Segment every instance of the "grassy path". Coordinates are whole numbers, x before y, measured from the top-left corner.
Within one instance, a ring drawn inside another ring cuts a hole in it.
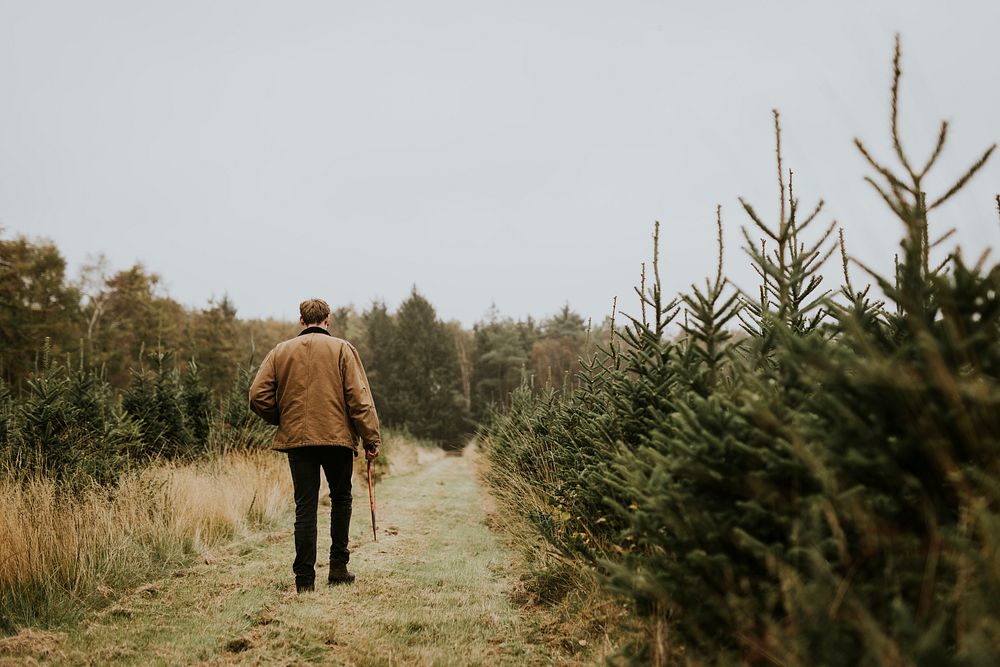
[[[208,561],[142,588],[65,634],[23,635],[25,646],[19,656],[17,646],[7,646],[6,659],[35,660],[49,664],[84,664],[451,665],[583,664],[584,655],[572,656],[573,641],[546,635],[546,618],[509,602],[511,556],[484,524],[483,496],[467,457],[445,457],[408,474],[387,479],[379,488],[379,543],[372,542],[366,485],[356,477],[351,568],[359,578],[353,586],[318,586],[316,593],[296,596],[290,570],[293,548],[290,528],[258,537],[209,555]],[[328,507],[320,506],[320,557],[330,544],[322,526],[328,525]],[[321,564],[316,578],[325,584],[325,563]]]

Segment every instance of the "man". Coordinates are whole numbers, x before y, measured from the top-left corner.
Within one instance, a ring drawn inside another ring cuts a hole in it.
[[[312,299],[300,303],[300,335],[278,344],[264,359],[249,391],[250,409],[267,422],[279,427],[273,438],[272,449],[288,453],[296,506],[294,536],[296,554],[293,566],[297,592],[314,591],[317,538],[317,510],[321,467],[329,483],[331,502],[331,538],[329,584],[351,583],[355,577],[346,569],[349,560],[348,537],[352,505],[351,484],[354,457],[358,456],[357,439],[362,440],[368,461],[378,457],[381,441],[378,419],[367,378],[357,351],[349,342],[332,336],[328,331],[330,308],[324,300]]]

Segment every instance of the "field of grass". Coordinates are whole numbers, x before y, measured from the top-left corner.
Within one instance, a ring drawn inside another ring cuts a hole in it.
[[[205,551],[194,566],[164,572],[162,577],[133,589],[110,606],[75,623],[44,630],[27,630],[0,641],[0,659],[19,664],[33,660],[51,664],[168,664],[493,665],[594,664],[610,647],[597,636],[568,637],[538,608],[521,606],[512,600],[518,577],[512,570],[512,554],[486,526],[485,496],[475,477],[473,455],[433,457],[416,468],[388,477],[377,488],[379,504],[379,541],[372,541],[364,479],[356,476],[351,568],[359,578],[353,586],[320,587],[314,594],[295,595],[290,565],[293,555],[290,514],[278,512],[278,527],[246,534],[227,545]],[[319,554],[323,554],[330,541],[321,528],[330,520],[321,506]],[[322,582],[325,562],[318,563],[318,579]]]

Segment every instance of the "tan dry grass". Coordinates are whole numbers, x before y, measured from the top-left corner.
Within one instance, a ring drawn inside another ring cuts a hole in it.
[[[465,454],[483,487],[488,490],[483,504],[487,523],[511,552],[512,572],[519,573],[512,581],[510,595],[515,603],[545,611],[550,617],[544,629],[548,637],[562,637],[571,642],[582,638],[592,654],[615,664],[629,664],[626,655],[630,645],[639,645],[638,639],[658,629],[635,615],[632,605],[607,591],[603,586],[596,568],[580,560],[574,560],[559,552],[539,536],[538,530],[525,519],[531,513],[554,515],[555,510],[548,501],[544,490],[536,487],[522,477],[511,475],[490,475],[491,462],[477,438],[466,449]],[[540,449],[535,459],[543,466],[547,460]],[[484,447],[501,446],[487,440]]]
[[[74,496],[61,494],[53,481],[39,477],[25,482],[0,480],[0,610],[0,624],[8,629],[28,623],[46,625],[67,619],[86,606],[113,599],[117,592],[199,552],[280,518],[289,509],[290,483],[283,458],[270,452],[231,453],[214,460],[183,465],[162,464],[126,476],[115,490],[94,487]]]

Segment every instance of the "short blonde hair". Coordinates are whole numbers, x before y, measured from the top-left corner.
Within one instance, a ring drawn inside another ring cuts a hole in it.
[[[321,299],[309,299],[300,303],[299,309],[302,321],[305,325],[318,324],[324,321],[330,315],[331,310],[327,302]]]

